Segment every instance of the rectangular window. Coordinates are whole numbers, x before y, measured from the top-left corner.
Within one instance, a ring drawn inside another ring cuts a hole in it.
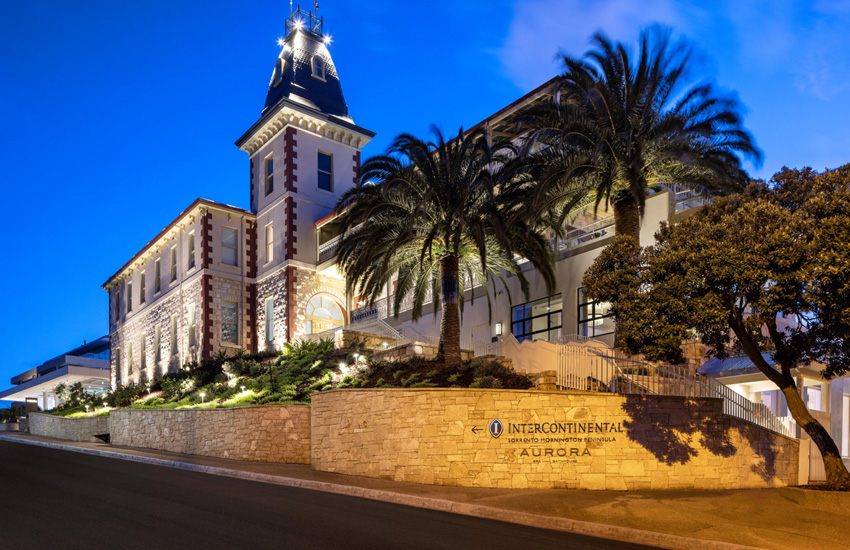
[[[146,277],[145,273],[140,273],[140,293],[139,291],[140,298],[140,304],[144,304],[146,301]]]
[[[229,301],[223,301],[221,306],[222,322],[222,332],[221,337],[223,343],[238,344],[238,303]]]
[[[266,158],[265,164],[266,168],[265,185],[265,195],[268,195],[272,193],[274,189],[274,177],[273,158],[270,154],[270,156]]]
[[[609,302],[600,302],[592,301],[586,294],[585,287],[578,288],[578,332],[581,336],[590,337],[595,337],[613,333],[615,329],[614,319],[610,311],[611,306]]]
[[[132,374],[134,365],[133,362],[133,356],[132,343],[131,341],[127,343],[127,364],[128,374]]]
[[[146,357],[146,334],[143,333],[141,337],[140,350],[140,371],[144,372],[147,368]]]
[[[266,342],[272,342],[274,339],[274,331],[273,333],[274,325],[274,302],[273,298],[268,298],[266,301],[266,318],[265,322],[266,338]]]
[[[557,341],[561,334],[562,324],[562,301],[560,293],[543,299],[513,307],[511,321],[511,332],[518,341],[543,339],[552,342]]]
[[[121,369],[121,352],[120,348],[116,348],[114,356],[115,358],[115,381],[120,384],[122,380]]]
[[[160,259],[155,259],[155,293],[159,293],[161,290],[161,266]]]
[[[328,191],[332,191],[332,155],[320,151],[318,154],[318,188]]]
[[[132,303],[133,299],[132,284],[133,283],[129,282],[127,284],[127,291],[126,295],[127,299],[127,311],[128,313],[132,311]]]
[[[267,263],[273,261],[273,251],[274,247],[273,236],[273,223],[270,223],[265,226],[265,262]]]
[[[172,313],[171,320],[171,329],[170,333],[171,337],[171,355],[174,356],[178,354],[178,348],[177,325],[177,315]]]
[[[155,327],[155,355],[154,360],[156,366],[161,362],[161,324],[157,324]]]
[[[238,230],[226,227],[222,227],[221,239],[222,241],[222,263],[230,265],[238,265]]]
[[[189,344],[190,348],[195,347],[196,343],[196,337],[195,306],[193,303],[189,308]]]
[[[177,281],[177,246],[171,248],[171,282]]]
[[[195,236],[194,232],[190,232],[188,236],[189,239],[188,244],[188,269],[195,267]]]

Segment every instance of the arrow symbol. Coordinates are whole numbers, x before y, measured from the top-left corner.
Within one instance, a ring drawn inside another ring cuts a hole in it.
[[[473,426],[472,429],[471,429],[474,434],[477,434],[477,431],[481,429],[477,426]]]

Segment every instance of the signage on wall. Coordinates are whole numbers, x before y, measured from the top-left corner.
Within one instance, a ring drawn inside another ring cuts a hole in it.
[[[521,423],[503,422],[494,418],[486,427],[486,433],[493,439],[499,439],[505,434],[504,442],[520,444],[573,443],[585,443],[585,447],[570,447],[562,446],[554,448],[531,447],[519,449],[516,456],[540,458],[548,457],[561,458],[591,456],[587,443],[604,443],[616,441],[616,435],[623,432],[622,422],[604,422],[582,421]],[[484,435],[482,426],[472,426],[471,430],[474,435]]]

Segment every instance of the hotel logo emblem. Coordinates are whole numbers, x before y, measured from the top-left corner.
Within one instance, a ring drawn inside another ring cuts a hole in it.
[[[488,429],[490,434],[494,438],[499,438],[503,431],[503,425],[498,419],[494,419],[489,425]]]

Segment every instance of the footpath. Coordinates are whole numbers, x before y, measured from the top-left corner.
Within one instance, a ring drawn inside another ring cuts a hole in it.
[[[274,484],[335,493],[460,514],[677,550],[739,550],[757,548],[784,550],[807,550],[850,549],[850,510],[838,508],[825,511],[801,506],[783,497],[778,489],[719,491],[682,490],[617,492],[611,491],[493,489],[433,486],[313,471],[309,465],[277,464],[233,460],[144,449],[114,446],[102,443],[79,443],[21,434],[4,435],[0,440],[46,446],[65,450]]]

